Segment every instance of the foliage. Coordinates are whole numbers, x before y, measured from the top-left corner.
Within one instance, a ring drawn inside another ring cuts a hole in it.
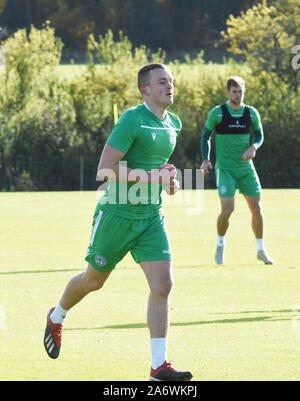
[[[113,126],[113,105],[117,102],[119,115],[128,108],[142,101],[136,83],[137,71],[144,64],[151,61],[164,62],[166,54],[160,50],[153,55],[146,46],[134,47],[126,35],[120,32],[117,41],[110,30],[96,40],[92,34],[88,40],[89,64],[81,67],[78,74],[63,74],[59,63],[61,52],[61,42],[55,38],[53,29],[48,24],[41,31],[33,27],[28,35],[22,30],[2,44],[6,54],[7,62],[0,81],[0,181],[2,190],[47,189],[78,189],[80,173],[84,176],[84,189],[96,189],[95,172],[101,151]],[[178,168],[200,168],[200,140],[207,115],[210,109],[226,100],[226,80],[229,75],[242,75],[246,82],[246,95],[245,102],[255,106],[261,114],[265,136],[265,143],[258,153],[255,163],[264,187],[294,187],[299,185],[300,169],[294,154],[299,153],[300,141],[297,134],[300,121],[300,98],[276,72],[254,70],[248,65],[229,60],[222,65],[204,63],[202,51],[194,59],[187,54],[184,63],[177,61],[168,64],[175,78],[175,104],[169,109],[179,115],[183,123],[183,128],[172,160]],[[210,174],[206,179],[206,187],[215,187],[214,175]],[[68,71],[76,70],[76,66],[69,66]],[[214,162],[214,145],[211,158]]]
[[[112,112],[113,104],[117,102],[119,111],[120,112],[140,101],[139,94],[137,90],[136,79],[138,69],[143,65],[154,60],[164,62],[165,53],[160,50],[153,55],[144,45],[134,49],[129,39],[120,32],[118,41],[115,41],[112,31],[109,30],[104,36],[100,35],[98,42],[93,35],[90,35],[88,42],[89,58],[89,63],[84,73],[72,83],[71,88],[74,105],[76,111],[78,128],[78,134],[82,139],[83,148],[93,151],[102,147],[112,127]]]
[[[263,2],[244,12],[238,17],[230,16],[227,22],[227,31],[223,33],[223,38],[230,43],[229,51],[235,54],[239,54],[244,55],[254,70],[258,72],[263,71],[274,72],[292,88],[297,92],[299,85],[299,75],[291,66],[292,50],[294,46],[299,44],[300,34],[300,4],[299,0],[287,0],[273,1],[269,6],[267,0],[263,0]]]
[[[40,97],[46,95],[48,86],[51,78],[51,73],[59,64],[62,45],[61,41],[55,37],[53,29],[47,23],[45,28],[41,30],[32,27],[28,36],[25,29],[19,31],[14,35],[6,40],[3,45],[5,56],[5,74],[6,104],[8,109],[13,105],[21,107],[26,103],[26,98],[38,93]]]
[[[181,0],[46,0],[12,0],[6,1],[2,0],[3,11],[0,15],[0,26],[4,27],[10,34],[22,28],[30,29],[31,24],[40,29],[46,20],[50,20],[58,35],[68,49],[85,52],[87,39],[90,34],[97,36],[105,34],[110,28],[116,36],[121,29],[128,36],[136,48],[142,44],[153,50],[162,47],[170,54],[184,54],[201,48],[209,50],[214,49],[213,45],[219,38],[219,31],[225,28],[225,22],[229,13],[237,13],[253,4],[253,0],[228,0],[224,3],[217,0],[204,1],[192,0],[185,2]],[[215,52],[216,57],[219,55]]]
[[[6,0],[0,0],[0,13],[3,12],[5,5]]]
[[[25,30],[21,30],[2,44],[6,56],[5,69],[2,79],[2,88],[0,98],[0,132],[1,154],[4,160],[4,164],[9,181],[9,188],[18,190],[17,180],[18,174],[22,175],[24,171],[24,160],[27,164],[32,160],[49,157],[60,153],[72,146],[75,140],[75,116],[72,99],[64,84],[58,80],[54,70],[59,65],[62,43],[55,37],[53,29],[46,25],[44,29],[38,30],[33,27],[28,35]]]

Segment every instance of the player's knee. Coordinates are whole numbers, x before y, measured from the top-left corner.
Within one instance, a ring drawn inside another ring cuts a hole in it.
[[[97,291],[103,287],[105,281],[98,277],[95,277],[90,275],[86,272],[83,277],[84,282],[86,289],[87,292]]]
[[[223,217],[223,218],[228,219],[230,217],[234,210],[234,206],[229,206],[225,208],[224,208],[221,213]]]
[[[152,295],[162,298],[167,298],[171,292],[173,285],[173,283],[171,279],[167,280],[166,280],[158,285],[159,286],[153,286],[151,289]]]
[[[262,209],[260,203],[256,204],[255,204],[251,206],[251,210],[252,214],[259,216],[263,215],[262,214]]]
[[[98,290],[102,288],[105,282],[109,276],[110,272],[98,272],[90,265],[89,264],[87,269],[83,274],[82,279],[84,283],[87,292],[97,291]]]
[[[101,281],[95,279],[93,280],[89,280],[87,284],[89,292],[91,292],[99,290],[103,287],[104,283]]]

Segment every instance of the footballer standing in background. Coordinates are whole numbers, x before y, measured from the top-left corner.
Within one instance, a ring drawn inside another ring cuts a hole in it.
[[[181,129],[181,122],[177,115],[166,110],[173,102],[173,76],[165,65],[153,62],[141,68],[138,73],[138,88],[142,95],[144,103],[127,110],[120,118],[114,127],[102,151],[97,173],[97,180],[109,179],[109,186],[97,205],[94,216],[91,238],[86,257],[88,264],[86,271],[72,278],[67,285],[57,305],[49,310],[44,340],[45,350],[52,359],[59,356],[63,323],[67,312],[90,292],[101,288],[116,266],[129,251],[144,272],[150,288],[150,293],[148,302],[147,319],[150,335],[152,362],[150,372],[150,381],[181,381],[190,380],[194,375],[189,371],[178,371],[167,360],[167,340],[169,324],[169,297],[172,287],[172,254],[162,209],[161,192],[163,188],[170,196],[179,189],[179,183],[176,179],[176,167],[167,163],[176,145],[176,139]],[[139,184],[139,191],[134,190]]]
[[[243,103],[245,91],[245,82],[241,77],[235,76],[229,78],[227,82],[228,101],[224,104],[215,107],[209,112],[201,142],[202,169],[206,175],[212,167],[210,160],[210,140],[212,132],[216,130],[216,182],[221,203],[221,211],[217,220],[217,245],[215,255],[215,262],[220,265],[225,262],[225,237],[229,224],[230,217],[234,209],[234,199],[236,188],[245,197],[252,215],[252,228],[256,239],[257,249],[257,259],[268,265],[275,264],[266,252],[264,242],[264,217],[261,202],[261,187],[259,179],[252,161],[255,157],[257,149],[262,145],[264,137],[260,116],[256,109]],[[250,144],[251,129],[253,133],[253,139]]]

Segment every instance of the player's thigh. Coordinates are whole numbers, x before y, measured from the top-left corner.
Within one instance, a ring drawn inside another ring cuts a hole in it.
[[[168,295],[172,288],[173,283],[172,264],[170,260],[157,260],[153,261],[145,261],[139,262],[145,274],[150,290],[155,293],[164,295]]]
[[[261,213],[262,211],[261,201],[261,197],[259,196],[250,196],[244,195],[245,198],[249,207],[250,211],[253,213]]]
[[[245,171],[241,171],[240,175],[238,179],[238,184],[239,192],[244,195],[250,197],[255,198],[260,196],[261,194],[261,186],[259,178],[255,169],[246,169]]]
[[[218,191],[218,193],[221,198],[224,197],[228,198],[229,197],[234,197],[236,189],[236,181],[231,171],[226,169],[216,169],[216,183]]]
[[[230,214],[234,211],[234,207],[235,203],[234,197],[220,197],[221,209],[222,213],[225,214]]]
[[[164,216],[160,215],[156,215],[147,221],[145,219],[145,225],[143,230],[131,253],[135,261],[140,264],[144,272],[151,290],[153,292],[164,294],[168,294],[172,287],[172,252]]]

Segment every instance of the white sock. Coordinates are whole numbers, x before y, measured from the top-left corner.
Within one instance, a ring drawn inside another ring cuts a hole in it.
[[[167,338],[151,338],[151,343],[152,363],[152,369],[156,369],[164,363],[167,359]]]
[[[257,249],[257,251],[261,251],[264,250],[264,238],[258,238],[260,239],[256,239]]]
[[[225,245],[225,235],[223,236],[218,235],[217,240],[217,246],[219,246],[224,247]]]
[[[60,306],[60,303],[58,303],[58,304],[50,316],[52,323],[57,324],[63,324],[63,322],[65,318],[68,311],[64,309]]]

